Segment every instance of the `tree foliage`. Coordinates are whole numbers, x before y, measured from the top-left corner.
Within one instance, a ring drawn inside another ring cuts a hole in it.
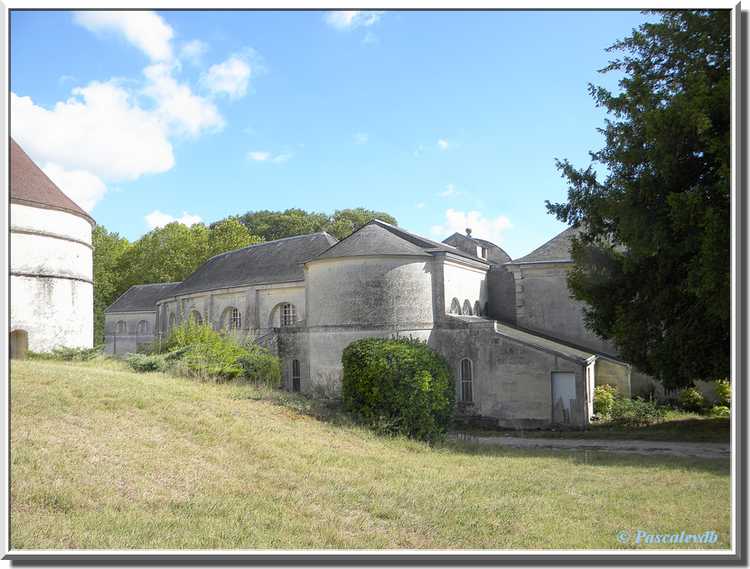
[[[94,343],[99,344],[103,341],[104,329],[104,311],[121,293],[121,277],[119,272],[120,260],[130,246],[128,240],[121,237],[116,232],[109,232],[103,225],[97,225],[92,232],[93,258],[94,304]]]
[[[397,226],[397,220],[387,213],[361,208],[337,210],[331,215],[318,212],[309,212],[297,208],[283,211],[272,211],[264,210],[247,212],[237,218],[252,234],[257,235],[268,241],[292,236],[325,231],[338,239],[342,239],[375,218]]]
[[[729,375],[730,323],[730,11],[658,11],[659,21],[642,25],[629,36],[608,48],[619,55],[601,72],[621,74],[618,94],[592,84],[588,87],[597,105],[606,109],[610,115],[601,131],[606,143],[600,151],[591,153],[592,164],[580,170],[565,159],[557,165],[569,185],[568,202],[546,205],[558,219],[583,228],[573,247],[574,268],[569,275],[569,286],[574,296],[586,303],[586,324],[601,337],[612,340],[626,359],[671,387]],[[599,170],[607,171],[601,180]]]

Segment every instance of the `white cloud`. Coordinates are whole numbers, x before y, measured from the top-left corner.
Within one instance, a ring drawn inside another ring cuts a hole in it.
[[[186,134],[195,137],[205,130],[220,130],[225,123],[214,103],[207,99],[193,93],[189,86],[179,82],[172,76],[176,66],[161,63],[149,66],[144,69],[144,75],[150,80],[142,92],[155,100],[157,107],[155,112],[169,129],[179,134]]]
[[[243,57],[237,55],[233,55],[225,61],[221,63],[212,65],[208,70],[201,78],[201,84],[214,95],[224,94],[234,99],[242,97],[246,94],[251,73],[251,68],[247,60]]]
[[[247,158],[253,161],[262,162],[282,163],[286,162],[294,156],[290,153],[283,153],[275,155],[270,152],[266,151],[251,151],[247,153]]]
[[[180,57],[188,60],[194,63],[199,63],[202,57],[208,50],[208,46],[205,42],[195,39],[190,41],[183,43],[180,49]]]
[[[359,132],[354,134],[354,142],[359,145],[366,144],[369,140],[369,136],[367,133]]]
[[[101,200],[107,191],[107,187],[101,179],[94,175],[84,170],[67,170],[57,164],[51,163],[46,163],[42,169],[53,182],[69,197],[82,208],[88,212],[91,212],[97,202]]]
[[[472,230],[472,236],[479,238],[488,240],[498,245],[503,243],[505,232],[512,227],[510,220],[505,216],[501,215],[495,218],[486,218],[480,211],[471,211],[465,212],[449,209],[445,213],[445,224],[433,226],[431,229],[432,234],[438,237],[445,237],[456,232],[464,233],[467,227]]]
[[[348,29],[353,29],[359,27],[368,27],[376,24],[384,12],[380,11],[332,11],[326,13],[324,18],[327,24],[337,29],[343,30]]]
[[[448,149],[449,145],[449,143],[447,139],[438,139],[437,144],[440,149],[444,151]]]
[[[422,209],[424,208],[426,204],[423,202],[419,202],[414,206],[418,209]]]
[[[374,45],[379,43],[379,37],[373,32],[368,30],[364,36],[361,43],[364,45]]]
[[[159,15],[152,11],[124,11],[80,11],[74,13],[74,21],[89,30],[96,33],[111,32],[119,33],[135,46],[142,51],[153,61],[166,61],[171,60],[173,56],[171,42],[175,32]]]
[[[453,184],[448,184],[445,190],[439,193],[440,198],[441,197],[451,197],[460,195],[460,192],[458,192]]]
[[[92,82],[88,86],[72,89],[73,96],[66,101],[58,103],[49,110],[34,103],[30,97],[20,97],[11,92],[12,135],[31,157],[40,164],[53,163],[67,170],[85,170],[98,177],[108,181],[134,180],[145,174],[160,173],[170,170],[174,164],[173,150],[162,124],[153,114],[137,106],[128,93],[114,82]]]
[[[187,226],[191,226],[198,223],[202,222],[202,218],[197,215],[184,212],[182,216],[177,218],[171,215],[162,212],[158,210],[155,210],[145,216],[146,222],[150,229],[161,227],[173,222],[177,222]]]

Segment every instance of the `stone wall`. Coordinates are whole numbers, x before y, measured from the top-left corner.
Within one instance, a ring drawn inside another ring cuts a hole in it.
[[[105,313],[105,342],[104,349],[105,353],[120,355],[137,352],[139,348],[144,348],[155,341],[155,312],[151,311],[115,313]],[[124,323],[125,331],[121,329],[120,323]]]

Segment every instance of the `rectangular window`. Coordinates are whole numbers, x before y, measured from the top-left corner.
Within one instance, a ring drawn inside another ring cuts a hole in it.
[[[297,392],[301,391],[300,390],[301,377],[300,370],[300,365],[299,360],[295,359],[292,362],[292,391]]]

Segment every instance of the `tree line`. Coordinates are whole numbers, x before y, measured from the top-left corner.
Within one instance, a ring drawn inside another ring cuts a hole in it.
[[[360,208],[338,210],[331,214],[294,209],[282,211],[251,211],[242,215],[232,216],[207,225],[202,223],[188,226],[175,222],[153,230],[132,242],[101,225],[96,226],[93,233],[94,311],[94,332],[96,345],[104,341],[104,310],[131,286],[141,284],[182,281],[209,258],[217,254],[258,243],[292,236],[325,231],[340,240],[375,218],[396,225],[396,219],[387,213]]]

